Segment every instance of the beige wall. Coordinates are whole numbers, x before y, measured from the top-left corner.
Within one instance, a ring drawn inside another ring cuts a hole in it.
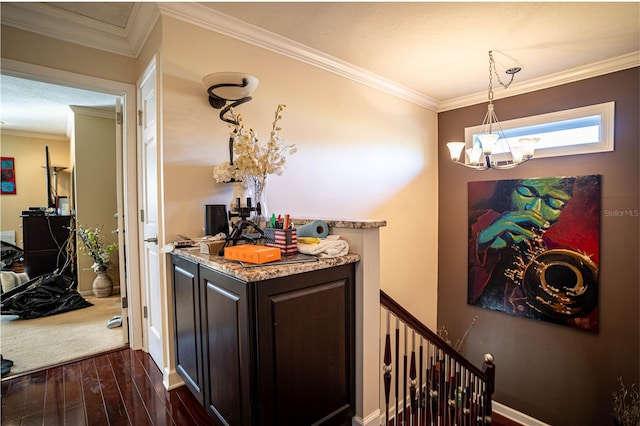
[[[615,101],[615,152],[537,159],[511,170],[479,172],[451,164],[445,143],[463,139],[465,127],[478,124],[486,111],[486,103],[439,114],[440,176],[438,323],[446,326],[454,340],[462,335],[475,315],[479,317],[468,337],[462,352],[471,360],[481,363],[483,353],[493,352],[496,362],[496,391],[494,396],[497,401],[552,425],[600,426],[613,424],[611,391],[617,390],[617,376],[623,376],[627,385],[640,382],[640,330],[639,284],[640,280],[640,221],[636,213],[640,207],[639,144],[640,88],[637,68],[496,101],[495,108],[500,119],[505,120],[606,102]],[[468,244],[467,183],[472,181],[512,179],[527,177],[573,176],[596,174],[602,175],[599,280],[599,331],[595,334],[546,322],[512,316],[467,305],[467,248]],[[606,212],[629,211],[633,214],[617,216]]]
[[[132,84],[136,80],[135,67],[136,63],[135,59],[94,49],[32,33],[3,25],[2,24],[0,37],[2,57],[18,61],[60,70]]]
[[[230,185],[216,183],[211,176],[213,166],[227,159],[228,127],[218,117],[219,111],[209,107],[202,77],[212,72],[243,71],[257,76],[261,82],[251,102],[239,108],[247,125],[257,130],[260,140],[266,142],[277,103],[285,103],[282,135],[286,141],[297,145],[299,151],[288,159],[284,176],[271,176],[268,191],[268,206],[273,213],[289,213],[295,217],[365,218],[386,219],[389,225],[381,230],[382,288],[428,324],[435,326],[436,311],[437,195],[436,114],[423,108],[330,73],[280,55],[171,18],[162,17],[162,90],[165,236],[169,241],[178,233],[197,237],[203,235],[203,204],[228,204],[232,195]]]
[[[2,57],[112,80],[135,84],[154,54],[159,53],[159,77],[162,83],[161,152],[163,165],[164,234],[169,241],[178,233],[196,236],[202,235],[204,204],[229,202],[232,190],[227,185],[215,183],[212,177],[213,166],[226,159],[228,129],[208,103],[201,77],[215,71],[243,71],[253,73],[261,80],[252,102],[240,107],[247,124],[257,129],[262,140],[267,137],[277,103],[286,103],[283,137],[298,145],[298,153],[291,157],[284,175],[271,179],[269,190],[269,209],[302,216],[386,219],[389,225],[381,232],[382,288],[430,326],[435,326],[437,299],[437,188],[436,113],[325,71],[171,18],[163,17],[153,30],[138,59],[122,57],[2,26]]]
[[[47,201],[45,163],[45,146],[49,147],[50,163],[70,167],[69,140],[56,136],[39,135],[20,132],[3,132],[1,136],[2,142],[0,149],[1,155],[5,157],[13,157],[15,161],[16,184],[17,194],[5,194],[0,196],[0,221],[2,231],[11,230],[16,230],[16,245],[23,248],[20,212],[26,210],[30,207],[47,207]],[[58,173],[58,195],[68,196],[70,192],[70,168]]]
[[[159,19],[150,33],[138,56],[135,66],[136,81],[138,81],[144,73],[154,56],[159,54],[162,46],[162,20]]]
[[[58,40],[25,31],[2,25],[0,41],[2,58],[69,72],[131,84],[135,84],[138,75],[137,71],[138,61],[134,58],[127,57]],[[80,291],[90,291],[93,272],[82,269],[90,266],[90,263],[79,265],[80,280],[83,281]],[[113,215],[115,211],[115,200],[113,209],[108,209],[107,218],[95,220],[95,224],[105,224],[105,230],[117,229]],[[114,281],[114,285],[119,285],[117,274],[117,253],[114,253],[114,268],[110,275]],[[79,256],[80,262],[90,262],[86,256]],[[88,182],[89,186],[95,183],[93,179]],[[4,206],[2,224],[4,230]],[[115,174],[115,163],[112,163],[113,170]],[[115,190],[115,177],[112,182]],[[3,135],[3,150],[5,140]],[[103,166],[99,164],[98,169]]]
[[[107,245],[117,241],[117,235],[110,232],[118,228],[117,220],[115,216],[117,212],[116,197],[116,128],[112,113],[84,108],[80,109],[74,108],[73,153],[75,157],[74,177],[75,191],[76,224],[91,228],[97,227],[101,228]],[[91,268],[93,260],[80,249],[78,255],[78,288],[80,292],[90,292],[95,275]],[[115,286],[119,286],[118,261],[117,251],[111,255],[113,266],[108,272]],[[82,242],[78,238],[77,242],[78,248],[82,247]]]

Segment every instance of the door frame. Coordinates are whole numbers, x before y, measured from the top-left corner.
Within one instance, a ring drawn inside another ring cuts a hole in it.
[[[126,320],[123,324],[123,334],[128,329],[129,346],[133,349],[142,349],[142,310],[139,285],[135,285],[139,277],[140,265],[138,254],[138,227],[137,160],[136,89],[135,85],[75,73],[3,58],[2,63],[2,73],[8,75],[87,90],[111,94],[123,98],[123,106],[122,189],[118,188],[118,197],[124,201],[123,211],[119,213],[118,222],[122,221],[123,226],[120,230],[124,238],[124,243],[127,250],[120,250],[125,260],[120,266],[120,284],[125,283],[125,293],[127,298],[128,312]]]
[[[138,208],[141,216],[147,214],[144,188],[146,179],[142,176],[146,171],[143,166],[143,161],[145,161],[143,129],[144,116],[148,114],[143,105],[144,99],[141,93],[143,84],[148,81],[150,74],[155,74],[152,82],[155,95],[155,110],[150,113],[155,119],[156,162],[155,166],[157,173],[156,179],[157,205],[156,241],[159,259],[158,266],[158,273],[160,293],[160,311],[163,318],[165,317],[166,293],[162,292],[162,271],[161,250],[163,238],[163,226],[161,206],[161,192],[160,178],[162,173],[161,154],[160,121],[160,108],[161,104],[160,91],[160,82],[158,76],[158,53],[152,56],[136,84],[137,108],[138,117],[137,130],[137,171]],[[144,351],[152,355],[149,345],[149,318],[144,309],[150,300],[148,284],[149,265],[146,260],[145,233],[145,227],[146,221],[139,217],[138,238],[139,243],[137,248],[139,252],[140,265],[139,270],[140,303],[143,307],[142,330],[143,338],[142,342]],[[167,331],[162,319],[160,331],[161,333],[160,340],[162,363],[158,366],[166,380],[167,375],[165,374],[167,363],[166,349]],[[153,315],[155,308],[153,307],[150,314]],[[152,356],[157,365],[158,360]]]

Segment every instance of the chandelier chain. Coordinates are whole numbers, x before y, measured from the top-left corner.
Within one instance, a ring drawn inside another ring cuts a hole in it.
[[[506,89],[510,86],[514,79],[515,73],[519,72],[520,68],[512,68],[506,71],[511,77],[508,83],[504,84],[501,80],[499,75],[496,70],[495,62],[492,51],[489,51],[489,60],[490,58],[489,71],[490,75],[489,78],[489,82],[490,100],[494,99],[493,98],[492,81],[492,77],[494,73],[499,84]]]
[[[494,61],[491,50],[489,53],[490,62],[489,60],[489,83],[488,96],[489,104],[493,102],[494,93],[493,95],[493,82],[492,84],[493,73],[495,73],[495,65]]]

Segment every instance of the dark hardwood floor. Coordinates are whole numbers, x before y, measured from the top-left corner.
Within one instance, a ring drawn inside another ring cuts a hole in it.
[[[116,426],[161,425],[211,425],[215,424],[185,386],[167,392],[163,385],[161,372],[146,353],[125,348],[79,361],[31,373],[3,379],[1,389],[1,426],[56,425],[87,426],[108,425]],[[493,426],[520,426],[516,422],[494,415]]]
[[[522,424],[502,416],[494,412],[492,416],[491,426],[524,426]],[[403,422],[403,415],[402,411],[399,415],[399,422],[397,426],[408,426],[413,423],[408,419],[407,423]],[[396,426],[395,419],[391,419],[386,426]],[[421,416],[421,420],[417,423],[422,426],[425,422],[425,418]]]
[[[164,389],[160,370],[146,353],[126,348],[76,362],[28,374],[2,379],[1,414],[2,426],[25,425],[117,425],[214,425],[203,408],[184,386],[170,391]]]

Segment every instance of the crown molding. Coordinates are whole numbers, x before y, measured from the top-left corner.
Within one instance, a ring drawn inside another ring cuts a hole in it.
[[[65,136],[65,135],[46,133],[19,130],[15,129],[2,129],[0,132],[3,136],[10,136],[27,138],[32,139],[56,140],[61,141],[69,141],[69,137]]]
[[[436,100],[416,91],[334,57],[299,43],[196,3],[187,2],[181,3],[157,3],[161,14],[172,17],[265,49],[294,59],[333,73],[390,94],[426,108],[435,111],[438,105]]]
[[[136,59],[139,55],[160,16],[160,13],[156,3],[148,2],[140,2],[142,3],[137,3],[129,23],[130,27],[128,37],[128,42]]]
[[[72,111],[74,116],[74,120],[70,119],[67,122],[67,127],[66,134],[70,140],[74,132],[74,128],[75,120],[76,116],[80,115],[98,118],[114,120],[115,122],[116,116],[116,111],[115,106],[112,108],[101,108],[89,107],[74,105],[69,105],[69,107]]]
[[[401,85],[346,62],[309,47],[196,3],[184,2],[186,3],[158,3],[160,14],[173,17],[187,22],[289,57],[317,67],[390,94],[436,112],[441,112],[473,105],[487,101],[485,91],[440,102],[419,92]],[[634,67],[640,66],[640,51],[535,79],[511,86],[509,92],[496,95],[494,99],[504,98],[535,91]]]
[[[120,27],[96,21],[92,19],[63,11],[43,3],[27,2],[3,2],[1,24],[69,42],[133,58],[137,57],[159,16],[158,9],[154,3],[141,2],[135,3],[129,20],[125,29]]]
[[[75,114],[95,117],[108,119],[115,120],[115,106],[112,108],[100,108],[81,106],[73,105],[68,106]]]
[[[169,16],[297,60],[368,86],[436,112],[441,112],[486,102],[488,97],[484,91],[440,102],[426,95],[349,63],[299,43],[194,2],[137,2],[127,25],[124,29],[67,13],[42,3],[20,2],[3,2],[2,7],[2,24],[78,44],[134,58],[138,56],[160,15]],[[494,99],[505,98],[640,66],[640,50],[626,55],[519,83],[512,84],[508,91],[501,91],[494,95]]]
[[[494,99],[505,98],[536,91],[607,74],[623,70],[640,66],[640,51],[617,57],[553,74],[519,83],[512,84],[507,91],[500,91],[498,94],[494,93]],[[437,111],[437,113],[460,108],[485,102],[488,102],[486,91],[477,93],[441,102]]]

